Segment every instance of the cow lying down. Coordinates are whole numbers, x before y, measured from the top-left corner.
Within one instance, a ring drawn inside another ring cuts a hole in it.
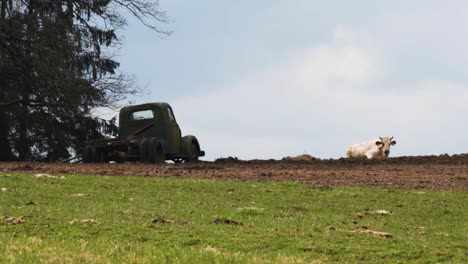
[[[393,140],[393,137],[380,137],[373,140],[353,145],[348,148],[346,154],[347,158],[362,158],[366,157],[368,159],[383,159],[388,157],[390,153],[390,147],[396,144],[396,141]]]

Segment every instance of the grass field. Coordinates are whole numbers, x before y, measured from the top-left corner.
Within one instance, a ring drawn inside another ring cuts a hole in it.
[[[404,262],[429,263],[439,262],[466,263],[468,258],[467,193],[463,191],[396,190],[379,188],[350,188],[346,187],[317,189],[307,185],[288,182],[269,182],[198,180],[190,179],[69,175],[55,178],[37,177],[31,174],[0,173],[0,262],[28,263],[33,262],[64,263],[256,263]]]

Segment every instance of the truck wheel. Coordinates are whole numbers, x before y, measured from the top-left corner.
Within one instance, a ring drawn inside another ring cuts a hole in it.
[[[91,159],[90,156],[90,146],[85,146],[82,151],[82,161],[83,163],[87,163],[91,162],[90,159]]]
[[[95,163],[99,162],[97,152],[95,147],[93,146],[85,146],[83,150],[83,154],[82,157],[83,163]]]
[[[149,140],[148,138],[144,138],[139,142],[138,146],[139,150],[139,158],[140,162],[148,162],[149,160]]]
[[[190,152],[190,156],[184,160],[187,162],[197,162],[199,159],[199,153],[200,151],[198,145],[194,142],[192,142],[191,145]]]
[[[164,163],[165,161],[165,151],[163,146],[161,142],[156,138],[152,138],[150,141],[149,148],[150,146],[149,153],[150,162],[155,163]]]

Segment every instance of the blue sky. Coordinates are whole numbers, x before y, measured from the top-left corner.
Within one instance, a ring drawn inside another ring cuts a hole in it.
[[[393,135],[398,143],[393,147],[391,156],[468,153],[468,51],[468,1],[462,1],[321,1],[301,0],[291,1],[267,0],[247,1],[194,1],[160,0],[161,7],[174,22],[161,27],[174,32],[171,36],[162,38],[130,18],[128,29],[120,33],[126,37],[118,58],[122,71],[136,75],[139,84],[147,87],[148,95],[132,98],[135,103],[166,101],[172,105],[183,133],[196,135],[207,153],[208,161],[218,157],[235,156],[244,159],[265,158],[278,158],[306,153],[321,158],[338,158],[344,156],[348,145],[379,136]]]

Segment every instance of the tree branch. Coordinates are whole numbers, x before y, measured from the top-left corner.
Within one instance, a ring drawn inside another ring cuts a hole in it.
[[[6,103],[0,103],[0,108],[2,108],[11,107],[12,105],[19,104],[25,101],[22,99],[17,99]]]

